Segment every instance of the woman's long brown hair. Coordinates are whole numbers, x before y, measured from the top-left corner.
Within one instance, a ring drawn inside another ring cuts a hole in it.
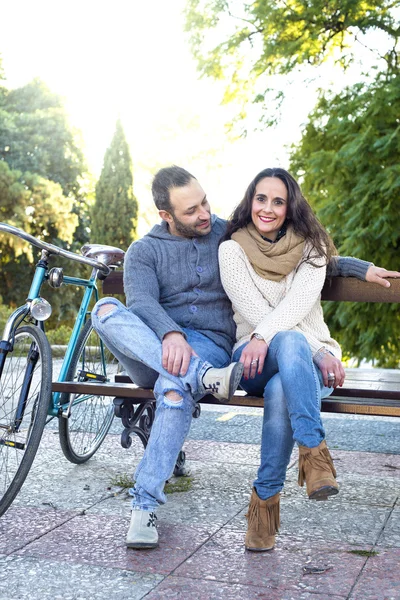
[[[244,227],[251,222],[252,205],[257,184],[263,179],[269,177],[274,177],[280,179],[284,184],[288,193],[287,215],[286,220],[287,224],[291,224],[295,232],[309,242],[313,248],[308,259],[318,256],[325,256],[327,264],[333,255],[337,255],[336,249],[329,235],[319,221],[302,193],[299,185],[295,179],[285,170],[281,168],[267,168],[260,172],[253,180],[248,187],[242,200],[236,208],[228,221],[227,230],[223,240],[229,240],[234,232]]]

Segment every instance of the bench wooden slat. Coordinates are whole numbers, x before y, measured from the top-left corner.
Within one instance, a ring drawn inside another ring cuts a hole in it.
[[[322,300],[363,302],[381,302],[388,303],[392,302],[396,303],[400,303],[400,279],[391,279],[391,288],[385,288],[377,284],[365,282],[352,277],[333,277],[326,280],[325,284],[322,291]],[[105,295],[124,294],[123,283],[123,271],[116,271],[111,273],[103,282],[103,292]]]
[[[332,396],[323,400],[321,410],[325,412],[344,413],[367,415],[392,416],[400,416],[400,390],[395,391],[380,392],[380,396],[376,397],[373,390],[364,390],[361,395],[359,389],[350,389],[338,388]],[[74,382],[53,382],[52,387],[53,391],[77,394],[93,394],[97,395],[132,399],[140,402],[154,398],[152,390],[140,388],[128,383],[110,383],[100,384],[89,382],[78,383]],[[244,392],[238,391],[230,403],[219,402],[211,395],[205,396],[200,402],[206,404],[220,404],[230,406],[257,407],[263,408],[263,398],[251,396],[247,396]]]
[[[400,303],[400,279],[390,279],[391,286],[387,289],[378,284],[365,282],[352,277],[334,277],[326,280],[322,292],[322,300],[362,302],[385,303]]]
[[[152,390],[137,387],[133,384],[125,383],[106,383],[84,382],[53,382],[51,391],[81,394],[87,393],[92,394],[108,396],[115,396],[131,398],[153,398]],[[355,388],[337,388],[331,398],[342,398],[383,398],[387,400],[397,400],[400,406],[400,390],[394,386],[389,389],[382,385],[377,396],[375,389],[366,386],[365,389]],[[241,402],[241,399],[248,397],[243,391],[237,391],[234,397],[237,402]],[[213,399],[214,403],[219,403],[213,396],[209,396]]]
[[[74,382],[52,382],[52,392],[61,392],[77,394],[92,394],[102,396],[108,396],[132,398],[143,399],[150,399],[154,398],[152,390],[148,389],[139,388],[133,384],[123,383],[114,384],[116,383]]]

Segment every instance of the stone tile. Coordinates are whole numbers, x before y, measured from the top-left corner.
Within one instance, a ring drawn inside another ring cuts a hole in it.
[[[11,600],[31,600],[35,598],[42,600],[87,600],[91,598],[98,600],[127,600],[139,600],[145,596],[164,578],[160,575],[130,572],[111,568],[104,568],[79,564],[62,564],[56,561],[44,560],[31,557],[8,557],[0,560],[0,598]]]
[[[76,516],[77,512],[67,511],[57,511],[51,508],[47,509],[27,508],[22,508],[11,506],[9,510],[0,518],[0,553],[5,555],[10,554],[23,547],[34,540],[42,536]]]
[[[395,479],[400,479],[400,455],[390,454],[381,454],[366,452],[357,452],[345,451],[333,449],[332,453],[337,471],[341,474],[350,473],[362,475],[382,477],[389,477]]]
[[[188,438],[195,440],[201,440],[218,441],[230,443],[259,444],[261,439],[262,417],[262,412],[258,417],[253,411],[244,413],[237,413],[232,419],[220,421],[221,414],[214,412],[203,411],[199,419],[193,419]]]
[[[399,574],[400,556],[400,549],[385,549],[377,548],[379,555],[369,558],[355,587],[350,597],[353,600],[398,600],[400,597],[400,578]]]
[[[397,419],[392,417],[361,416],[357,415],[334,415],[327,413],[323,413],[322,417],[326,433],[327,442],[331,452],[337,449],[358,452],[364,452],[394,454],[400,455],[400,439],[398,433],[398,426]]]
[[[191,494],[173,494],[169,499],[168,503],[159,511],[161,522],[165,522],[173,524],[185,524],[213,526],[217,528],[224,526],[233,518],[241,512],[248,503],[249,492],[234,492],[202,489]]]
[[[329,540],[349,544],[373,544],[377,542],[382,528],[390,512],[389,508],[374,507],[345,504],[334,504],[334,499],[326,502],[296,501],[287,500],[283,498],[281,504],[281,525],[280,534],[290,536],[296,540],[302,540],[307,543],[319,542],[324,543]],[[227,524],[225,528],[245,532],[247,528],[245,516],[247,508]]]
[[[333,502],[314,502],[309,501],[300,505],[290,504],[282,507],[281,519],[282,523],[281,533],[310,542],[319,540],[323,543],[328,540],[351,544],[373,544],[377,542],[383,525],[389,513],[389,509],[347,504],[333,504]]]
[[[236,501],[236,497],[231,497],[229,493],[208,492],[204,491],[200,493],[191,492],[169,494],[167,504],[157,509],[158,524],[203,526],[207,524],[208,530],[214,532],[227,523],[242,511],[248,502]],[[97,503],[87,510],[85,514],[107,515],[118,516],[124,518],[129,518],[131,507],[130,497],[124,493]]]
[[[337,480],[340,486],[340,492],[338,496],[333,499],[339,503],[363,504],[373,506],[393,506],[400,495],[400,480],[389,476],[384,477],[360,475],[351,473],[340,473]]]
[[[340,487],[340,492],[337,496],[333,497],[328,500],[328,505],[345,505],[350,504],[359,505],[382,506],[393,507],[397,499],[400,495],[400,480],[387,475],[386,477],[373,475],[365,475],[350,473],[338,470],[337,480]],[[302,488],[297,484],[298,471],[297,464],[293,468],[288,470],[284,491],[286,498],[296,499],[303,499],[309,502],[306,492],[306,485]]]
[[[258,467],[260,458],[260,444],[250,444],[195,440],[190,439],[185,442],[184,449],[186,453],[186,457],[188,461],[205,461],[218,462],[226,464],[231,464],[240,463],[249,465],[252,464],[256,468]]]
[[[400,548],[400,507],[397,506],[393,511],[390,516],[387,522],[380,538],[378,542],[378,549],[382,546],[387,547]]]
[[[256,475],[256,467],[253,465],[242,464],[226,465],[216,462],[202,462],[199,461],[191,463],[191,476],[193,480],[192,489],[201,490],[210,490],[227,491],[240,490],[244,493],[249,493],[254,479]]]
[[[160,547],[154,550],[140,551],[125,548],[125,539],[130,519],[124,519],[101,516],[91,514],[79,516],[25,547],[18,554],[56,560],[61,562],[87,564],[110,567],[132,571],[163,574],[168,574],[186,559],[209,538],[211,532],[206,527],[176,527],[162,524],[158,527],[160,538]]]
[[[218,528],[225,524],[247,506],[249,500],[253,477],[253,467],[239,464],[229,468],[218,463],[204,462],[192,462],[191,467],[191,489],[186,492],[168,494],[167,503],[157,511],[160,523],[202,525],[207,523],[208,527]],[[91,514],[109,514],[127,516],[130,509],[130,502],[126,492],[100,502],[90,508],[87,512]],[[176,481],[174,477],[170,482]]]
[[[174,575],[192,578],[217,580],[233,584],[247,585],[282,590],[314,593],[347,597],[367,559],[367,558],[349,553],[346,546],[332,545],[307,546],[305,543],[289,544],[278,542],[275,550],[265,553],[251,553],[244,549],[242,533],[224,530],[214,536],[191,557],[177,569]],[[304,574],[304,567],[324,569],[322,574]]]
[[[108,436],[96,454],[87,462],[81,465],[72,464],[65,458],[61,450],[57,431],[45,430],[38,452],[30,472],[14,503],[19,506],[51,506],[61,509],[70,509],[83,510],[89,507],[102,498],[110,497],[114,489],[111,485],[111,481],[120,472],[128,473],[133,472],[135,465],[139,459],[139,452],[143,452],[138,440],[132,452],[120,448],[118,436]]]
[[[257,586],[249,585],[231,584],[226,582],[179,577],[169,576],[155,589],[146,596],[146,600],[161,600],[165,599],[182,600],[280,600],[323,600],[344,598],[344,596],[335,595],[319,594],[278,589],[261,588]]]

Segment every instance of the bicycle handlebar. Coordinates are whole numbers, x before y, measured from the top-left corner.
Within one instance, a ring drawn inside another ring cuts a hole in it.
[[[0,222],[0,231],[4,231],[21,238],[35,246],[52,254],[58,255],[74,261],[89,265],[107,275],[110,273],[110,268],[102,263],[94,260],[63,249],[51,244],[41,241],[33,236],[18,228],[8,224]]]

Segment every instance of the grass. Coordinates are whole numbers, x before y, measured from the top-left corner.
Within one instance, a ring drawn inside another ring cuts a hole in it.
[[[132,478],[125,473],[121,473],[119,474],[118,474],[110,480],[110,485],[113,486],[122,488],[127,489],[131,488],[134,484]]]
[[[167,494],[186,492],[190,490],[192,486],[193,478],[191,477],[187,477],[183,476],[183,477],[176,478],[172,481],[166,483],[164,490]]]
[[[378,552],[373,550],[369,551],[365,550],[350,550],[352,551],[348,551],[348,553],[364,557],[371,557],[376,556],[380,553]]]
[[[165,493],[169,494],[186,492],[190,490],[193,482],[193,478],[189,477],[178,477],[180,478],[175,478],[171,481],[167,482],[164,489]],[[134,483],[132,479],[128,474],[124,473],[118,474],[109,481],[111,486],[119,487],[124,489],[128,489],[132,487]]]

